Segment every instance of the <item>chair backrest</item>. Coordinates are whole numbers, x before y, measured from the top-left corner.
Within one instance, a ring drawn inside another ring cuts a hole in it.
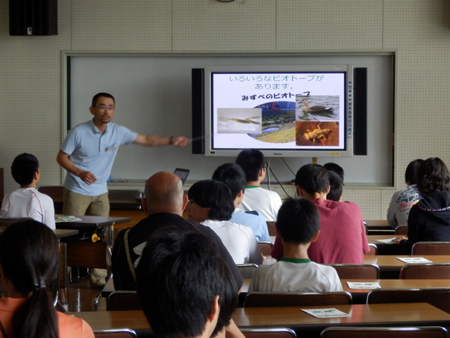
[[[268,221],[266,222],[267,224],[269,235],[270,236],[276,236],[276,222],[270,222]]]
[[[121,329],[111,329],[97,330],[93,330],[95,338],[136,338],[137,336],[136,332],[133,330],[125,328]]]
[[[395,234],[398,235],[407,235],[408,233],[408,226],[406,225],[400,225],[395,228]]]
[[[51,197],[54,203],[55,209],[55,213],[58,214],[62,213],[63,192],[64,189],[63,186],[42,186],[38,188],[38,191]]]
[[[136,291],[115,291],[110,293],[107,299],[107,311],[120,311],[139,310],[143,310],[138,297]]]
[[[0,217],[0,226],[8,226],[15,223],[22,221],[29,220],[33,219],[29,217]]]
[[[297,337],[296,333],[292,329],[286,328],[241,328],[240,330],[244,335],[247,338],[256,338],[260,337],[265,338],[295,338]]]
[[[63,186],[42,186],[38,188],[38,191],[49,196],[55,201],[62,201],[63,199]]]
[[[412,255],[450,255],[450,242],[416,242],[412,247]]]
[[[450,264],[446,263],[430,263],[426,264],[407,264],[401,268],[400,273],[400,279],[450,279]]]
[[[270,256],[271,254],[272,249],[273,245],[270,241],[261,241],[263,242],[258,242],[258,245],[263,256]]]
[[[247,294],[244,300],[244,307],[268,307],[291,306],[335,305],[343,305],[352,304],[352,297],[350,293],[341,291],[343,292],[304,293],[271,293],[256,292]]]
[[[450,313],[450,288],[438,288],[416,289],[385,289],[384,288],[372,290],[367,297],[367,304],[390,303],[402,303],[425,302],[430,304],[446,312]]]
[[[258,265],[253,263],[247,263],[245,264],[237,264],[238,271],[240,272],[243,279],[250,279],[252,278],[255,271],[258,267]]]
[[[336,269],[340,279],[380,279],[380,269],[378,265],[372,264],[329,264]]]
[[[430,326],[428,327],[355,327],[329,327],[322,331],[320,338],[355,338],[359,337],[370,338],[377,338],[381,337],[386,338],[403,338],[401,337],[410,338],[443,338],[447,337],[447,331],[445,328],[437,326]]]
[[[364,255],[377,255],[378,253],[378,249],[377,245],[373,243],[369,243],[368,245],[370,250],[369,251],[369,252]]]

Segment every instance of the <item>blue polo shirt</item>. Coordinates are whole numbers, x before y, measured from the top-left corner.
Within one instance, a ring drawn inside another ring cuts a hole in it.
[[[80,169],[93,173],[98,180],[89,186],[78,177],[67,171],[64,187],[71,191],[88,196],[97,196],[107,192],[107,181],[110,175],[113,163],[120,145],[132,143],[136,138],[138,134],[124,127],[111,122],[107,124],[107,128],[103,134],[99,131],[92,120],[77,126],[70,131],[62,145],[61,150],[68,155],[72,163]]]

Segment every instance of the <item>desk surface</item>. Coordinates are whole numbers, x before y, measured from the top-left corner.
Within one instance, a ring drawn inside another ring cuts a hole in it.
[[[403,289],[432,288],[450,288],[450,279],[380,279],[376,280],[360,279],[341,279],[341,283],[344,291],[354,294],[355,293],[361,293],[366,294],[373,290],[369,289],[349,289],[347,282],[377,282],[383,288]]]
[[[82,219],[80,221],[66,222],[62,222],[56,223],[56,228],[61,229],[72,229],[87,228],[91,228],[95,227],[96,228],[108,226],[115,224],[125,223],[130,221],[130,218],[126,217],[113,217],[91,216],[84,215],[80,216],[76,215],[75,217]]]
[[[63,238],[68,237],[75,236],[79,234],[79,230],[75,229],[55,229],[55,234],[57,237],[58,238]]]
[[[372,255],[364,255],[364,264],[375,264],[379,266],[381,271],[400,271],[401,267],[403,267],[406,263],[398,259],[398,257],[402,258],[409,257],[422,257],[434,263],[450,263],[450,255],[380,255],[376,256]]]
[[[364,221],[366,224],[368,229],[374,228],[372,229],[380,228],[384,228],[388,227],[393,230],[389,225],[387,220],[364,220]]]
[[[378,240],[382,240],[391,239],[395,237],[395,234],[387,235],[378,235],[374,234],[376,235],[367,235],[368,242],[371,243],[378,245],[398,245],[396,244],[386,243],[378,241]]]
[[[63,238],[78,235],[79,233],[79,231],[75,229],[55,229],[55,231],[54,232],[57,238]],[[5,226],[0,226],[0,233],[4,231],[7,227]]]
[[[450,314],[436,308],[426,303],[399,303],[395,304],[370,304],[300,307],[277,307],[276,311],[272,308],[237,308],[232,317],[239,328],[259,326],[270,327],[288,327],[299,331],[316,330],[322,330],[328,326],[359,325],[373,326],[377,325],[390,326],[427,326],[431,325],[450,326]],[[96,312],[76,312],[68,314],[84,319],[94,330],[126,327],[138,331],[148,331],[150,327],[142,311],[100,311]],[[333,307],[350,315],[350,317],[320,319],[309,315],[300,309],[328,308]]]

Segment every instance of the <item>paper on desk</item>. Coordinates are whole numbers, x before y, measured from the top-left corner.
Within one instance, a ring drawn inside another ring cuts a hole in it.
[[[323,308],[321,309],[300,309],[303,311],[317,318],[325,318],[344,317],[350,317],[350,315],[335,308]]]
[[[348,287],[351,289],[374,289],[381,288],[380,284],[377,282],[351,282],[347,281]]]
[[[396,243],[392,241],[397,237],[392,237],[394,238],[386,239],[377,239],[378,242],[381,242],[387,244],[396,244]]]
[[[396,258],[406,263],[431,263],[433,262],[429,260],[422,257],[398,257]]]
[[[81,221],[81,219],[74,216],[59,216],[55,217],[55,223],[66,222]]]

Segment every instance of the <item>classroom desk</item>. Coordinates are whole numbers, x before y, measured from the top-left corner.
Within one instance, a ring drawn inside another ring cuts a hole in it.
[[[79,231],[75,229],[55,229],[54,233],[58,239],[63,238],[75,236],[79,234]],[[4,231],[7,227],[5,226],[0,226],[0,233]]]
[[[54,231],[57,238],[63,238],[75,236],[79,234],[79,230],[75,229],[55,229],[55,231]]]
[[[400,270],[406,263],[396,258],[399,257],[422,257],[434,263],[450,263],[450,255],[380,255],[376,256],[372,255],[364,255],[364,264],[377,264],[380,268],[381,279],[398,279],[399,277]]]
[[[365,304],[366,302],[367,294],[373,290],[369,289],[350,289],[347,283],[348,281],[353,282],[377,282],[382,288],[397,289],[407,289],[440,288],[450,288],[450,280],[446,279],[380,279],[376,280],[358,279],[341,279],[341,282],[343,290],[352,294],[353,304]]]
[[[302,337],[311,335],[318,337],[322,330],[330,326],[429,326],[434,325],[450,327],[450,314],[436,308],[426,303],[397,303],[395,304],[369,304],[297,307],[257,308],[237,308],[232,317],[239,328],[256,327],[288,327],[294,330]],[[74,312],[68,314],[84,319],[94,330],[120,328],[131,328],[137,332],[138,336],[151,334],[150,327],[142,311],[101,311],[97,312]],[[300,309],[330,308],[329,306],[348,313],[350,317],[320,319],[309,315]]]
[[[111,276],[111,259],[112,247],[114,239],[114,224],[130,222],[130,218],[122,217],[82,216],[75,215],[75,217],[80,218],[82,221],[62,222],[56,223],[56,229],[75,229],[79,231],[82,239],[70,239],[64,240],[67,244],[67,256],[68,266],[75,267],[79,267],[102,268],[107,269],[108,276]],[[91,239],[93,234],[97,234],[103,241],[93,242]]]
[[[401,248],[399,245],[395,244],[389,244],[377,241],[380,239],[384,240],[385,239],[390,239],[395,237],[395,234],[384,235],[376,234],[374,235],[368,235],[367,238],[369,243],[372,243],[376,245],[378,249],[378,255],[398,255],[402,253]]]
[[[365,220],[364,222],[366,223],[367,231],[369,235],[383,234],[394,234],[395,230],[389,226],[387,220]]]

